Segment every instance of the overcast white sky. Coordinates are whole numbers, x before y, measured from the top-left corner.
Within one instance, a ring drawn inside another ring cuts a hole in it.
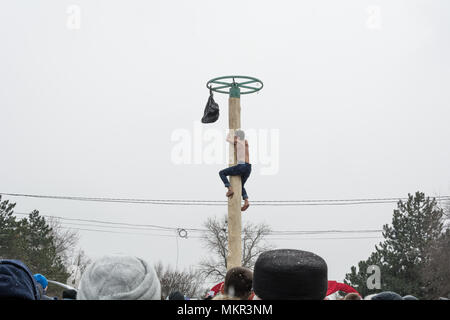
[[[202,115],[208,93],[204,83],[214,77],[232,74],[250,75],[262,79],[265,88],[258,94],[242,96],[242,127],[258,130],[279,130],[279,145],[273,151],[279,159],[279,171],[273,175],[262,175],[257,163],[246,187],[251,200],[334,199],[385,197],[404,197],[419,190],[431,195],[450,195],[450,61],[450,2],[446,0],[344,1],[191,1],[85,1],[0,1],[0,192],[123,198],[224,200],[225,190],[216,172],[227,164],[175,164],[170,157],[175,144],[171,139],[173,132],[184,128],[192,133]],[[44,214],[75,218],[184,227],[200,227],[207,217],[225,215],[227,207],[192,207],[92,203],[3,197],[17,202],[16,212],[38,209]],[[243,221],[265,222],[275,230],[378,229],[390,222],[394,204],[330,207],[251,207],[243,216]],[[176,265],[176,238],[80,231],[80,245],[91,258],[108,253],[127,253]],[[369,256],[378,239],[315,240],[298,238],[294,240],[273,241],[273,246],[309,250],[321,255],[328,263],[330,279],[342,280],[352,265]],[[179,239],[179,267],[193,266],[207,253],[199,239]],[[227,96],[215,94],[222,111],[219,121],[201,128],[225,131],[228,125]],[[250,139],[250,152],[256,143]]]

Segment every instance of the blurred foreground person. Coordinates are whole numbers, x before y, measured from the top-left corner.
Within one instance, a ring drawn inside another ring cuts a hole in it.
[[[33,276],[38,284],[40,285],[44,294],[46,294],[48,287],[48,281],[45,276],[44,276],[41,274],[34,274],[34,276]]]
[[[359,294],[355,293],[349,293],[342,299],[345,300],[362,300],[361,296]]]
[[[371,297],[371,300],[403,300],[403,298],[398,294],[394,292],[388,291],[383,291],[385,292],[378,293]]]
[[[233,267],[226,273],[224,285],[224,294],[230,297],[235,297],[242,300],[248,300],[252,295],[253,272],[250,269],[242,267]]]
[[[40,292],[41,300],[56,300],[56,298],[52,298],[48,296],[47,295],[48,285],[48,281],[45,276],[44,276],[41,274],[36,274],[33,276],[37,284],[38,290]]]
[[[213,298],[211,299],[214,300],[243,300],[239,298],[234,296],[230,296],[225,294],[219,294],[217,295]]]
[[[403,297],[403,300],[419,300],[418,298],[412,295],[407,295]]]
[[[101,258],[95,261],[88,266],[82,276],[77,294],[77,300],[161,300],[161,295],[160,282],[152,265],[139,258],[130,256],[110,255]]]
[[[40,300],[40,294],[35,279],[26,265],[20,261],[16,260],[0,259],[0,300]]]
[[[185,295],[178,291],[173,291],[175,292],[172,292],[168,295],[167,300],[189,300]]]
[[[255,294],[255,299],[270,300],[324,300],[327,292],[328,283],[327,274],[327,264],[321,257],[313,253],[305,251],[289,249],[279,249],[264,252],[258,258],[255,264],[253,278],[253,287]]]

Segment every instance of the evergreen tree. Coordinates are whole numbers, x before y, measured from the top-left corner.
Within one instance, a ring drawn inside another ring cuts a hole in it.
[[[13,209],[15,205],[6,200],[0,203],[0,258],[20,260],[26,264],[33,273],[42,273],[49,279],[65,282],[69,275],[62,259],[56,252],[55,236],[44,217],[40,216],[38,211],[34,210],[28,217],[18,220],[13,214]]]
[[[428,248],[428,254],[429,262],[422,271],[421,276],[425,284],[426,290],[426,299],[435,299],[439,297],[443,297],[450,298],[450,227],[447,223],[445,226],[445,232],[435,241],[431,242]]]
[[[0,258],[5,258],[11,256],[14,251],[15,238],[18,236],[15,234],[16,224],[15,217],[12,215],[15,204],[11,203],[7,200],[2,202],[1,199],[1,194],[0,197]]]
[[[396,292],[402,295],[411,294],[421,298],[426,297],[426,284],[422,279],[422,273],[429,262],[429,246],[443,235],[443,210],[438,207],[436,200],[425,197],[424,193],[418,192],[414,196],[409,194],[407,202],[399,201],[398,206],[393,215],[392,225],[383,225],[383,236],[385,240],[375,247],[375,250],[366,261],[359,261],[358,270],[355,266],[351,267],[351,272],[346,275],[345,282],[358,288],[359,292],[364,295],[388,290]],[[381,289],[369,290],[367,286],[367,278],[372,275],[367,273],[368,266],[379,266],[381,273]]]

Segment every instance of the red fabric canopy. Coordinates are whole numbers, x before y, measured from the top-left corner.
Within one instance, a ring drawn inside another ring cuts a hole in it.
[[[207,298],[209,296],[213,297],[217,295],[218,293],[222,293],[223,295],[224,289],[224,282],[221,282],[219,283],[213,287],[211,289],[207,294]]]
[[[338,281],[328,281],[328,289],[326,295],[327,296],[334,293],[338,291],[342,291],[346,293],[356,293],[361,296],[357,290],[350,286],[346,284],[337,282]]]

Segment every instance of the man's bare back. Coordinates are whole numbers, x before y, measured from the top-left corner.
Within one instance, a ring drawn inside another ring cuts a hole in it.
[[[238,129],[235,133],[233,129],[228,135],[226,140],[234,145],[234,153],[236,156],[237,163],[236,165],[223,170],[219,174],[226,187],[228,188],[228,192],[226,194],[227,197],[232,197],[234,193],[230,184],[226,177],[226,176],[231,175],[240,175],[242,184],[243,198],[245,203],[241,209],[243,211],[248,210],[249,204],[248,197],[244,185],[251,172],[251,165],[249,159],[249,146],[248,141],[244,139],[244,132]]]
[[[238,143],[242,143],[239,141],[238,141],[237,137],[235,137],[234,144],[234,151],[237,156],[238,163],[241,162],[250,163],[249,158],[249,147],[248,140],[245,140],[244,145],[244,146],[239,145],[239,147],[245,150],[244,153],[244,157],[241,157],[243,156],[239,154],[243,152],[242,151],[240,152],[238,150]],[[245,161],[242,161],[243,160]]]

